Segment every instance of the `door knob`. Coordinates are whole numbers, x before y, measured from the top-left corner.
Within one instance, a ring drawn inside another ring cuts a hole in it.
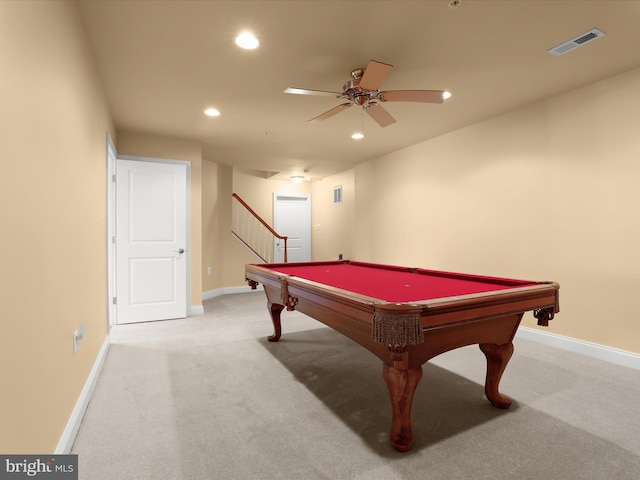
[[[180,249],[176,250],[177,253],[182,254],[186,251],[182,248],[178,248]]]

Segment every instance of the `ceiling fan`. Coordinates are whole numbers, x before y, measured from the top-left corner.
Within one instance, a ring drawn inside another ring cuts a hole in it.
[[[379,86],[393,68],[391,65],[371,60],[365,68],[358,68],[351,72],[352,79],[345,83],[341,92],[314,90],[288,87],[284,92],[289,94],[312,95],[333,97],[348,100],[348,102],[343,103],[309,120],[308,122],[323,120],[329,118],[353,105],[361,106],[381,127],[385,127],[396,122],[395,118],[378,103],[383,102],[407,102],[442,103],[444,99],[448,97],[449,93],[441,90],[400,90],[380,91]]]

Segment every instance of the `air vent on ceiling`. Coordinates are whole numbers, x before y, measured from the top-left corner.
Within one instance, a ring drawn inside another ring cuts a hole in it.
[[[605,33],[595,28],[594,28],[574,38],[552,48],[547,51],[554,55],[559,56],[564,54],[570,51],[605,35]]]

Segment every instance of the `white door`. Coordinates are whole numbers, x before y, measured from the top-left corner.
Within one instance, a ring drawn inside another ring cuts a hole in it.
[[[116,314],[118,324],[186,317],[187,278],[186,227],[186,186],[187,172],[186,165],[174,163],[160,163],[117,159],[116,169],[116,279],[117,283]]]
[[[274,193],[274,230],[281,235],[288,237],[287,242],[287,256],[288,262],[311,261],[311,196],[307,194],[294,194]],[[284,261],[284,245],[282,241],[276,241],[276,247],[275,256],[276,262],[280,262]]]

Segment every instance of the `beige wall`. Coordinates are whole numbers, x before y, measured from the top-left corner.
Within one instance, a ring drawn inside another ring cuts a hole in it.
[[[640,177],[640,116],[640,69],[472,126],[358,166],[356,170],[356,219],[355,258],[362,260],[537,280],[557,280],[561,285],[561,311],[548,331],[582,340],[640,353],[640,335],[635,298],[640,290],[640,189],[637,184]],[[535,321],[528,313],[523,324],[534,327]]]
[[[0,453],[46,453],[54,451],[107,334],[106,261],[106,134],[114,134],[105,97],[90,54],[75,3],[62,2],[4,2],[0,3],[0,131],[3,173],[0,177],[0,202],[2,267],[0,271],[0,386]],[[73,354],[73,332],[81,324],[86,325],[86,335],[77,354]]]
[[[191,285],[191,306],[200,306],[202,302],[202,207],[202,148],[200,143],[182,139],[124,131],[118,131],[118,139],[116,146],[119,155],[186,161],[190,163],[190,208],[191,212],[190,223]]]
[[[202,165],[202,265],[202,291],[207,292],[223,288],[222,267],[222,252],[221,219],[224,207],[221,193],[224,189],[224,185],[219,184],[225,179],[224,168],[211,161],[203,160]],[[211,274],[208,274],[207,268],[211,268]]]
[[[355,172],[352,168],[342,173],[326,177],[311,184],[312,190],[312,259],[317,260],[328,260],[337,259],[341,253],[344,259],[351,259],[354,253],[355,217]],[[343,203],[333,204],[334,187],[342,186],[343,192]]]

